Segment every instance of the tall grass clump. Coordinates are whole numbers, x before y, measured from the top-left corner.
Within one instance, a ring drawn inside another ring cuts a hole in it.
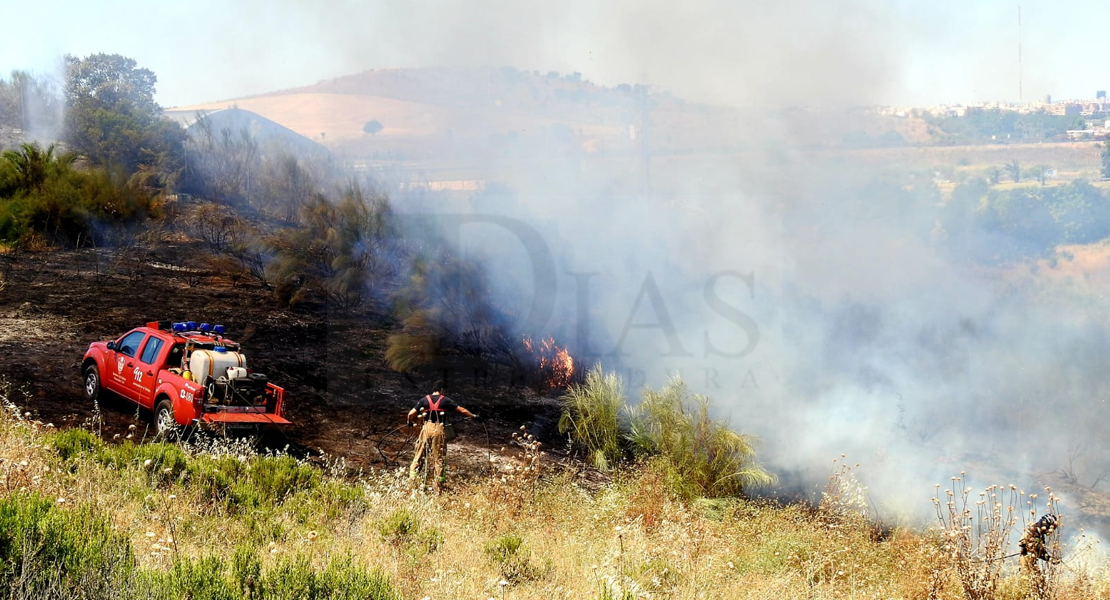
[[[676,493],[685,498],[708,497],[713,498],[739,496],[746,488],[770,485],[775,478],[755,461],[755,438],[734,431],[725,424],[712,419],[709,414],[709,398],[691,394],[682,379],[675,376],[659,390],[645,390],[641,404],[631,410],[629,439],[636,455],[645,458],[658,458],[666,471],[669,484]]]
[[[572,441],[584,449],[591,464],[599,469],[605,470],[616,464],[622,457],[621,439],[623,434],[620,421],[620,414],[624,401],[624,385],[616,373],[604,373],[600,364],[591,369],[583,383],[570,386],[562,398],[564,406],[558,425],[560,433],[569,433]]]

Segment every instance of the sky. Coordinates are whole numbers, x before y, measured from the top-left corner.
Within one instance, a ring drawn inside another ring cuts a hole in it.
[[[525,70],[578,72],[599,84],[642,83],[662,86],[687,99],[723,105],[926,104],[1019,100],[1017,2],[995,0],[783,1],[772,3],[718,0],[597,2],[577,0],[556,3],[533,0],[398,0],[309,2],[244,0],[239,2],[110,0],[94,3],[0,0],[0,74],[16,69],[50,73],[63,54],[119,53],[133,58],[159,76],[157,101],[168,107],[234,98],[307,84],[368,69],[452,65],[511,66]],[[1091,98],[1096,90],[1110,88],[1110,65],[1105,60],[1105,24],[1110,23],[1110,3],[1088,0],[1022,1],[1023,100]]]

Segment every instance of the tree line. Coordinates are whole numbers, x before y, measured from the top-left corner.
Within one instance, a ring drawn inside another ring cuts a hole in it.
[[[918,116],[941,132],[939,142],[949,144],[962,144],[1027,141],[1039,141],[1057,139],[1066,139],[1067,130],[1085,129],[1084,117],[1055,115],[1042,110],[1029,113],[1021,113],[1011,110],[970,108],[963,116],[950,115],[940,116],[922,112]]]

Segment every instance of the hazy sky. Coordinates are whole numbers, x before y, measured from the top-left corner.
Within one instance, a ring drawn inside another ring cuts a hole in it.
[[[305,84],[366,69],[451,64],[510,66],[530,70],[578,71],[597,83],[645,82],[664,86],[687,98],[725,104],[817,103],[821,102],[914,104],[1018,99],[1018,2],[995,0],[821,0],[765,2],[749,0],[627,1],[602,3],[578,0],[555,3],[532,0],[396,0],[308,2],[246,0],[241,2],[116,0],[91,2],[0,0],[0,74],[16,68],[47,72],[62,54],[119,53],[132,57],[159,76],[158,99],[165,107],[225,99]],[[1110,66],[1105,59],[1110,3],[1093,0],[1023,1],[1024,99],[1093,97],[1095,90],[1110,88]]]

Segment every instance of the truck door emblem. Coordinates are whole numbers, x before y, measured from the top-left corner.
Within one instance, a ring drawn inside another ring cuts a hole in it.
[[[125,361],[124,357],[120,356],[118,360],[117,365],[117,372],[121,374],[124,368]]]

